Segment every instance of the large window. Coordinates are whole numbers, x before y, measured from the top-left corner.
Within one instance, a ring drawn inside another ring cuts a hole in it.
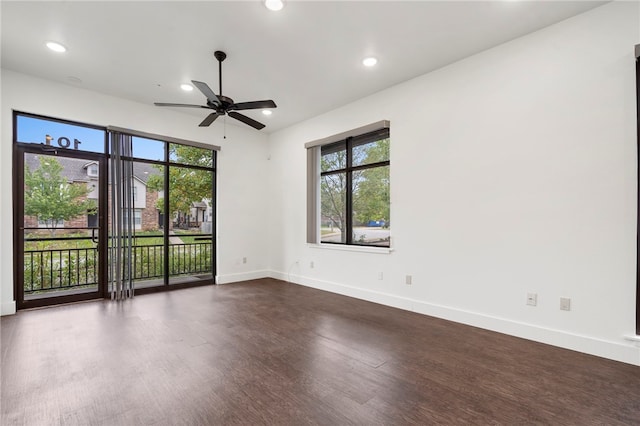
[[[319,196],[319,205],[314,207],[319,213],[315,226],[315,232],[319,234],[321,243],[370,246],[390,247],[390,146],[389,127],[385,126],[362,134],[349,135],[341,140],[320,144],[311,148],[319,151],[319,158],[315,161],[319,162],[319,169],[316,173],[315,188],[309,188]]]

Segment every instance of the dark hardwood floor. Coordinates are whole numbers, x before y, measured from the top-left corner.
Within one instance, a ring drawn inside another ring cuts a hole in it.
[[[98,301],[23,312],[1,319],[2,354],[1,425],[146,425],[307,424],[340,425],[463,424],[640,425],[640,368],[325,292],[270,279],[237,284],[204,287],[140,296],[122,303]]]

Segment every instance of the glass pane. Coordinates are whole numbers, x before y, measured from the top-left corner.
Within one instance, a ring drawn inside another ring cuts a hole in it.
[[[65,149],[103,153],[105,152],[105,140],[106,132],[102,130],[55,121],[20,115],[17,115],[17,142],[32,144],[40,144],[47,145],[57,149],[61,148]]]
[[[170,211],[169,248],[169,283],[172,284],[197,280],[212,280],[213,262],[213,206],[212,201],[213,175],[212,171],[196,169],[187,167],[169,166],[169,207]]]
[[[165,157],[164,151],[166,142],[162,141],[137,137],[132,137],[132,156],[137,158],[160,161],[164,161]]]
[[[389,166],[382,166],[353,172],[353,243],[358,244],[390,247],[390,201]]]
[[[340,170],[346,168],[346,145],[344,142],[342,142],[321,147],[321,172]]]
[[[24,153],[24,255],[23,264],[25,301],[45,297],[68,295],[98,291],[98,277],[97,224],[95,219],[98,214],[98,178],[87,173],[88,166],[98,163],[69,157]]]
[[[135,283],[135,288],[142,288],[164,285],[164,236],[162,206],[163,208],[164,166],[138,162],[133,162],[132,194],[133,198],[133,224],[135,235],[133,242],[133,275]]]
[[[172,162],[189,165],[193,165],[207,167],[213,167],[213,150],[177,144],[170,144],[170,161]]]
[[[321,242],[346,243],[346,238],[345,228],[346,224],[346,173],[335,173],[321,177]]]
[[[352,154],[352,162],[353,166],[363,165],[381,162],[389,160],[389,152],[390,140],[387,138],[370,142],[366,142],[361,144],[354,144]]]

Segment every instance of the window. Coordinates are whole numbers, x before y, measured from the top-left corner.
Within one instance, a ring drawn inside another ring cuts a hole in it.
[[[381,122],[306,145],[309,150],[309,159],[308,242],[318,242],[318,235],[320,243],[386,247],[390,247],[390,139],[388,122]]]
[[[141,230],[142,228],[142,213],[141,209],[136,209],[132,212],[134,213],[133,217],[133,221],[132,225],[133,225],[135,230]],[[128,219],[128,210],[124,209],[122,213],[123,213],[123,222],[127,223]]]
[[[87,168],[87,172],[88,176],[93,177],[97,177],[98,175],[98,165],[96,164],[90,164]]]

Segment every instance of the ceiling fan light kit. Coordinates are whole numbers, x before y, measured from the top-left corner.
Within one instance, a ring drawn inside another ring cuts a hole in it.
[[[213,56],[219,61],[219,94],[216,95],[210,87],[206,83],[194,80],[190,81],[206,98],[206,105],[181,104],[171,103],[163,103],[155,102],[156,106],[182,107],[193,108],[201,108],[214,110],[198,125],[201,127],[209,127],[220,115],[227,115],[252,127],[259,130],[265,127],[265,125],[247,116],[237,112],[239,110],[263,109],[270,108],[276,108],[277,106],[273,100],[265,100],[235,103],[230,97],[222,96],[222,62],[226,59],[227,55],[221,51],[216,51]]]

